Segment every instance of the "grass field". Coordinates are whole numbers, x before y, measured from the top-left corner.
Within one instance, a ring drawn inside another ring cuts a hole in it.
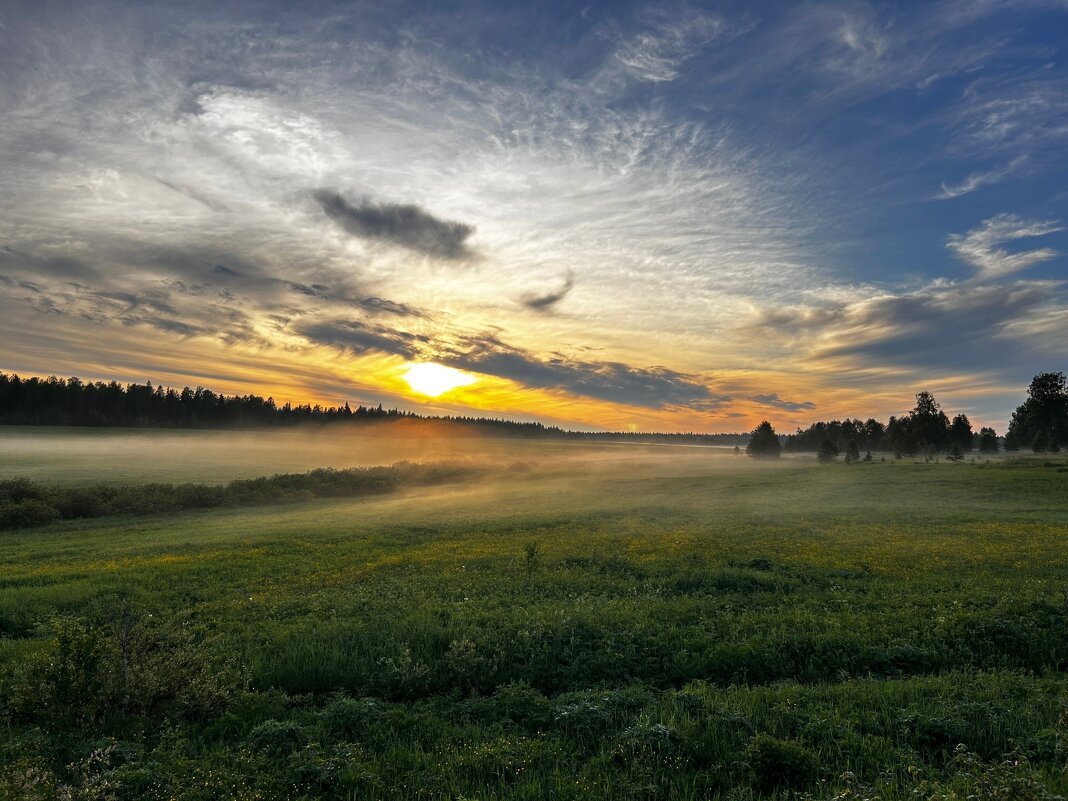
[[[1057,458],[819,465],[809,457],[761,463],[712,449],[581,445],[471,439],[298,443],[289,433],[232,440],[221,434],[36,434],[23,430],[1,433],[0,476],[66,483],[225,480],[322,465],[342,467],[411,458],[460,458],[491,468],[466,482],[376,497],[149,517],[68,521],[0,536],[0,700],[3,716],[0,798],[201,799],[233,798],[432,799],[1050,798],[1068,793],[1068,463]]]

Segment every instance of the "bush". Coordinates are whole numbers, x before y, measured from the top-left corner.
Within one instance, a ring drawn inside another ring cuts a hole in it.
[[[20,529],[43,525],[59,519],[61,514],[56,508],[41,500],[32,499],[14,502],[0,503],[0,529]]]
[[[175,630],[147,626],[140,615],[124,610],[110,610],[108,622],[98,627],[79,619],[58,617],[51,622],[52,639],[44,651],[27,660],[13,683],[10,706],[18,718],[55,725],[95,723],[110,715],[172,713],[190,719],[204,719],[217,713],[236,689],[239,678],[230,664],[209,661],[199,632],[185,627]]]
[[[28,500],[38,500],[42,498],[40,488],[25,477],[0,481],[0,503],[9,502],[16,503]]]
[[[300,474],[282,474],[248,480],[236,480],[223,487],[200,484],[178,485],[153,483],[115,487],[99,486],[88,488],[42,487],[26,479],[0,480],[0,530],[41,525],[57,519],[93,518],[111,514],[149,515],[188,509],[205,509],[227,506],[297,503],[325,497],[352,497],[390,492],[405,486],[435,485],[464,479],[476,473],[473,469],[447,464],[424,465],[402,462],[389,467],[355,468],[346,470],[320,469]]]
[[[246,745],[254,750],[275,756],[279,756],[289,754],[301,747],[306,740],[305,732],[299,725],[292,721],[267,720],[253,728],[245,740]]]
[[[746,751],[746,764],[751,774],[755,786],[762,792],[770,792],[783,788],[800,789],[812,784],[817,779],[817,761],[814,755],[805,747],[794,741],[779,739],[766,734],[759,734],[751,740]]]

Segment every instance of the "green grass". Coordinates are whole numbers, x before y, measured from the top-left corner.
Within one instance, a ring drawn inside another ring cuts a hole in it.
[[[461,484],[410,490],[389,496],[155,517],[70,521],[2,535],[0,551],[0,702],[8,722],[2,736],[0,798],[47,797],[67,791],[80,798],[683,798],[1039,798],[1068,792],[1068,462],[1054,457],[932,464],[897,461],[821,466],[804,457],[768,463],[695,449],[557,446],[509,441],[464,441],[426,449],[501,467]],[[62,481],[78,483],[78,455],[52,457]],[[185,467],[175,462],[140,480],[178,480]]]

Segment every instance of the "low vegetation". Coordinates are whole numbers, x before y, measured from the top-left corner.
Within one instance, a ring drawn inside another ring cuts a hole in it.
[[[0,582],[0,798],[159,799],[275,798],[660,799],[1051,799],[1068,792],[1068,640],[1067,461],[1048,457],[958,464],[888,460],[859,469],[787,458],[762,461],[665,449],[664,455],[617,462],[593,451],[585,463],[533,465],[447,486],[421,486],[362,498],[324,497],[284,507],[215,508],[66,522],[3,535]]]
[[[151,515],[212,508],[297,503],[318,498],[344,498],[387,493],[410,487],[433,485],[463,480],[477,474],[477,468],[456,465],[400,463],[389,467],[339,469],[325,468],[298,474],[281,474],[253,479],[235,480],[225,485],[156,483],[116,485],[99,484],[86,487],[73,487],[66,485],[44,485],[25,479],[0,480],[0,530],[35,527],[55,521],[122,515]]]

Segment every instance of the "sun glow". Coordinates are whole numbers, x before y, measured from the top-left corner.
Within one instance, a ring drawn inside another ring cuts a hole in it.
[[[416,363],[410,365],[402,376],[414,392],[431,397],[436,397],[456,388],[469,385],[478,381],[475,377],[457,369],[434,363]]]

